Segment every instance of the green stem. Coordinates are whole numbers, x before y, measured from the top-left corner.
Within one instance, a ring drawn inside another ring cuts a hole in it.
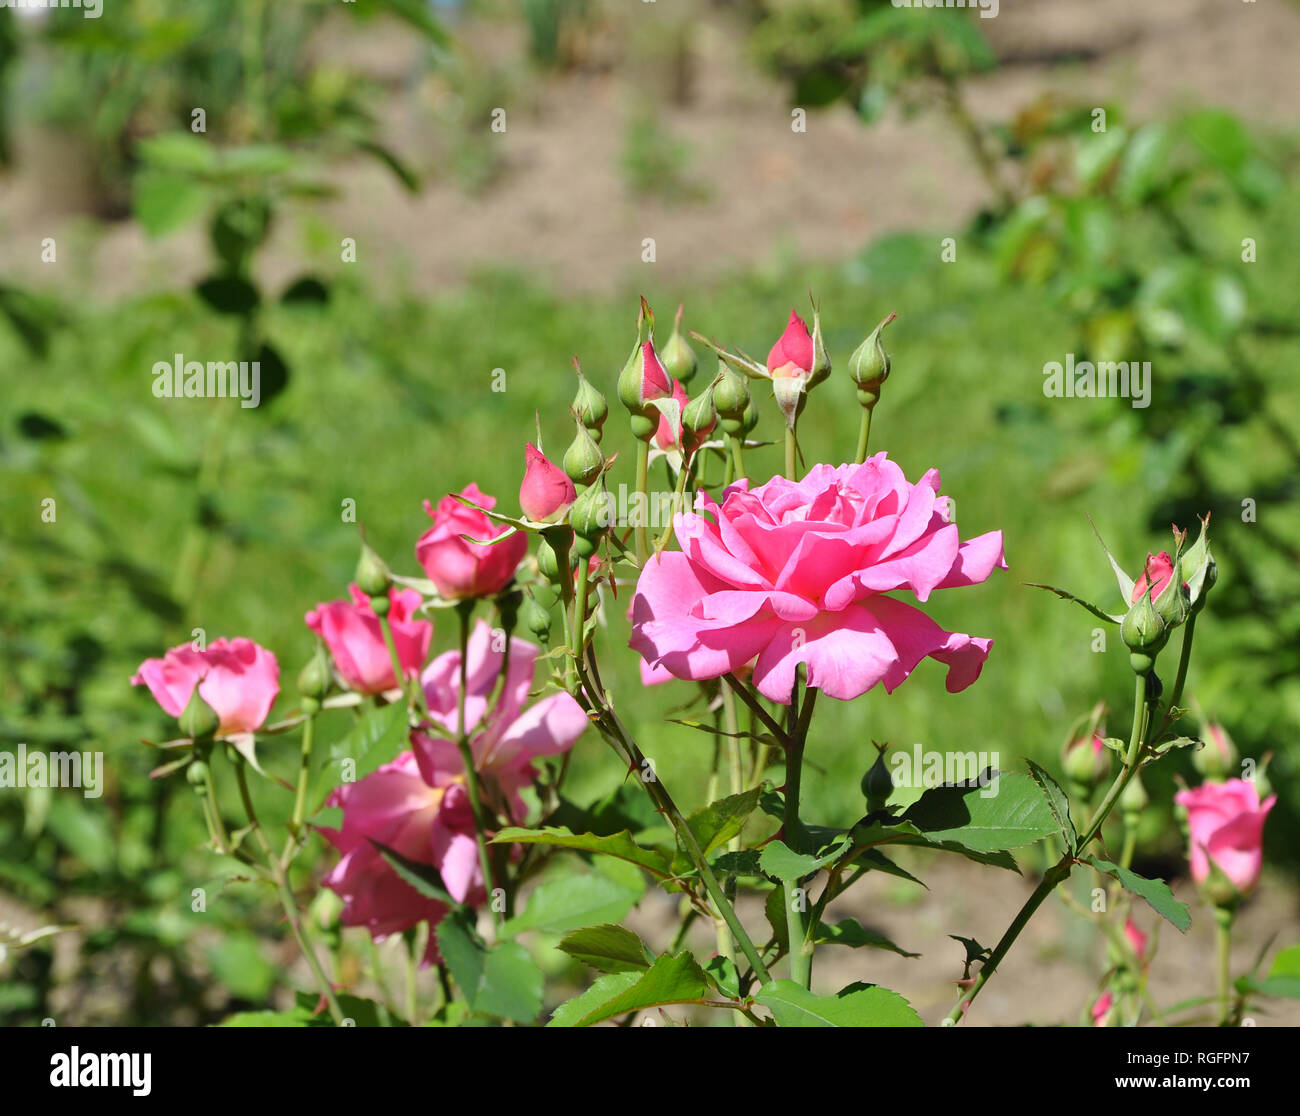
[[[866,460],[873,408],[863,407],[855,458],[855,463],[860,464]]]
[[[945,1019],[944,1025],[955,1025],[993,974],[1032,916],[1055,888],[1069,876],[1077,858],[1100,831],[1115,803],[1138,770],[1138,761],[1147,729],[1146,674],[1135,674],[1134,716],[1130,739],[1125,756],[1123,769],[1108,791],[1074,850],[1068,850],[1047,872],[982,966],[969,991],[964,991]]]
[[[486,836],[488,821],[484,814],[476,768],[467,730],[465,708],[468,679],[468,646],[470,622],[474,601],[461,601],[456,608],[459,620],[460,673],[458,691],[457,745],[463,764],[472,813],[475,819],[475,835],[482,875],[490,907],[494,888],[491,862]]]
[[[734,479],[739,480],[746,476],[743,458],[743,435],[730,435],[728,439],[734,464]]]
[[[1234,913],[1232,909],[1224,907],[1215,907],[1217,974],[1218,1016],[1217,1024],[1222,1027],[1229,1025],[1232,1013],[1231,1002],[1231,989],[1230,956],[1231,934]]]
[[[303,726],[299,772],[290,824],[290,832],[296,837],[302,830],[304,821],[307,796],[307,789],[310,776],[310,764],[313,747],[315,712],[308,714]]]
[[[802,852],[804,843],[799,812],[803,761],[808,727],[817,693],[816,689],[805,689],[803,699],[786,752],[786,779],[784,801],[783,833],[786,844],[797,852]],[[803,909],[806,905],[805,893],[799,881],[783,881],[788,936],[790,944],[790,974],[792,979],[806,989],[810,988],[814,935],[805,922]],[[798,681],[792,700],[797,697]]]
[[[634,530],[634,543],[638,564],[644,565],[649,553],[648,534],[647,526],[649,513],[648,482],[649,440],[638,440],[636,471],[636,492],[638,496],[639,512]]]
[[[785,462],[784,471],[787,478],[792,480],[797,478],[797,445],[795,429],[792,425],[786,425],[784,446],[785,450]]]
[[[595,712],[602,731],[623,757],[649,794],[657,807],[668,819],[693,865],[697,871],[708,895],[723,918],[761,984],[769,983],[772,978],[747,932],[726,897],[694,834],[666,787],[653,770],[648,780],[642,777],[648,769],[646,758],[604,696],[579,664],[580,698],[584,698],[588,709]]]
[[[243,758],[235,754],[234,765],[241,800],[250,826],[267,861],[286,917],[299,948],[315,977],[336,1025],[342,1025],[344,1016],[332,986],[320,963],[303,924],[283,866],[274,856],[269,840],[261,826],[251,798]]]
[[[760,699],[750,690],[748,686],[733,673],[729,673],[720,677],[730,685],[733,691],[763,723],[768,730],[773,733],[779,742],[784,746],[787,741],[787,731],[776,722],[766,710],[762,707]]]

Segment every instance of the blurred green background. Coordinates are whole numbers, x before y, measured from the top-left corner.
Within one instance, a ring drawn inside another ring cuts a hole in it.
[[[1300,720],[1300,326],[1297,322],[1300,136],[1242,83],[1234,52],[1249,51],[1259,88],[1298,92],[1285,45],[1300,15],[1284,2],[1213,16],[1193,35],[1161,3],[1090,24],[1043,3],[986,22],[967,12],[907,11],[869,0],[625,4],[588,0],[424,4],[120,0],[95,21],[66,9],[34,19],[0,8],[0,742],[104,751],[105,795],[0,790],[0,922],[79,924],[75,947],[36,948],[0,963],[0,1022],[201,1023],[265,999],[284,978],[275,914],[252,896],[191,916],[187,895],[215,875],[186,786],[147,777],[174,726],[128,678],[142,660],[204,631],[251,637],[279,655],[286,689],[312,647],[303,612],[343,593],[357,556],[357,530],[341,513],[349,499],[371,542],[399,572],[415,573],[414,540],[428,523],[420,504],[476,480],[511,512],[535,415],[553,457],[570,438],[571,355],[611,398],[643,294],[664,318],[683,301],[688,327],[761,357],[811,290],[819,302],[836,374],[813,394],[799,430],[808,461],[849,458],[859,421],[844,363],[886,312],[894,366],[871,435],[913,477],[937,465],[966,535],[1002,528],[1011,571],[928,608],[945,627],[995,638],[980,683],[953,697],[930,662],[896,693],[823,708],[805,782],[816,821],[852,822],[872,741],[1037,758],[1055,770],[1067,726],[1101,698],[1126,717],[1130,672],[1113,628],[1109,654],[1095,654],[1090,616],[1022,582],[1052,582],[1109,606],[1114,586],[1086,515],[1129,570],[1208,510],[1222,575],[1199,633],[1190,689],[1250,757],[1275,752],[1268,774],[1282,801],[1266,833],[1271,864],[1300,866],[1296,738]],[[679,800],[699,806],[712,751],[704,737],[664,722],[691,687],[640,688],[619,604],[603,638],[614,694]],[[178,353],[195,360],[261,359],[263,404],[154,398],[152,366]],[[1044,398],[1042,366],[1083,358],[1152,361],[1152,405]],[[1169,771],[1155,778],[1142,855],[1165,874],[1182,870]],[[580,742],[569,789],[582,802],[617,786],[621,770],[593,736]],[[290,777],[297,743],[279,736],[260,746],[268,768]],[[748,458],[760,479],[781,467],[776,447]],[[776,407],[766,398],[758,437],[779,437]],[[633,483],[629,442],[611,482]],[[1188,65],[1214,41],[1220,69]],[[624,441],[616,401],[605,447]]]

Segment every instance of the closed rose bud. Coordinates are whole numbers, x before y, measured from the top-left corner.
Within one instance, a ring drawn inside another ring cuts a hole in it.
[[[575,358],[574,367],[579,381],[579,385],[572,404],[572,409],[581,424],[586,427],[593,441],[599,443],[601,436],[601,429],[608,415],[608,405],[604,395],[595,388],[584,376]]]
[[[329,694],[334,682],[330,661],[323,644],[318,641],[314,653],[298,674],[298,688],[301,698],[319,703]]]
[[[483,492],[474,484],[470,484],[459,494],[476,506],[471,507],[453,496],[445,496],[436,506],[426,499],[425,511],[433,520],[433,526],[422,534],[415,545],[417,560],[442,597],[449,600],[493,596],[510,581],[527,548],[527,535],[492,520],[484,511],[495,507],[495,498]]]
[[[1121,637],[1132,653],[1131,660],[1135,671],[1147,674],[1154,662],[1154,657],[1166,644],[1169,634],[1168,628],[1156,611],[1150,597],[1144,594],[1138,596],[1121,623]]]
[[[525,628],[533,635],[544,643],[549,639],[552,623],[550,613],[540,605],[532,593],[526,593],[521,610],[520,618]]]
[[[590,484],[599,474],[604,461],[603,455],[592,436],[590,430],[579,417],[577,420],[575,437],[566,450],[563,459],[564,471],[574,484]]]
[[[1149,796],[1145,789],[1140,774],[1135,774],[1120,795],[1118,803],[1122,813],[1125,817],[1126,824],[1133,825],[1149,803]]]
[[[1126,918],[1123,930],[1124,936],[1138,961],[1145,961],[1148,937],[1134,922],[1131,916]]]
[[[389,571],[380,557],[363,539],[361,545],[361,552],[356,569],[354,580],[360,589],[369,597],[385,597],[391,584]]]
[[[1223,727],[1215,723],[1208,723],[1204,726],[1203,735],[1204,746],[1192,752],[1192,766],[1207,781],[1219,782],[1228,777],[1237,767],[1239,760],[1239,754],[1231,737]]]
[[[714,382],[714,401],[718,414],[724,419],[739,420],[751,401],[751,394],[746,378],[724,362],[720,361],[717,376]]]
[[[674,321],[673,331],[663,349],[662,356],[663,365],[669,376],[683,384],[688,384],[697,371],[697,359],[693,350],[682,335],[681,330],[683,307],[679,305]]]
[[[864,775],[860,783],[860,789],[866,801],[868,814],[873,813],[884,808],[893,792],[894,784],[892,775],[885,761],[887,745],[875,745],[878,753],[875,761]]]
[[[770,350],[767,361],[767,369],[772,379],[787,378],[805,379],[811,375],[815,361],[815,354],[813,340],[802,318],[792,309],[785,331]]]
[[[883,382],[888,378],[891,368],[890,358],[883,345],[883,330],[897,315],[892,313],[881,322],[855,351],[849,359],[848,370],[858,389],[858,399],[863,406],[869,408],[875,406]]]
[[[683,413],[683,425],[687,439],[692,449],[699,447],[718,424],[718,415],[714,399],[714,390],[711,384],[700,396],[689,402]]]
[[[594,541],[606,532],[611,522],[608,493],[601,481],[588,486],[578,497],[569,512],[569,523],[580,540]],[[579,550],[580,556],[586,556]]]
[[[189,763],[186,770],[186,779],[197,795],[205,795],[209,776],[209,768],[207,762],[196,758]]]
[[[554,523],[562,519],[576,497],[574,482],[529,441],[525,448],[526,467],[519,493],[520,506],[526,518],[534,522]]]
[[[1062,767],[1067,779],[1085,789],[1092,789],[1109,776],[1112,764],[1111,754],[1100,733],[1094,733],[1090,736],[1081,736],[1067,743],[1062,753]]]

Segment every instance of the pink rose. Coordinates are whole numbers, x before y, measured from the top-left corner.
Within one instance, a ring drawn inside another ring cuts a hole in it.
[[[509,582],[527,550],[527,535],[516,531],[499,543],[488,544],[471,542],[461,536],[484,540],[495,539],[511,532],[511,528],[496,523],[481,511],[467,506],[449,494],[435,507],[426,499],[424,507],[435,523],[416,542],[416,558],[442,597],[449,599],[493,596]],[[493,509],[497,501],[472,483],[459,494],[482,508]]]
[[[639,385],[639,398],[644,402],[667,398],[671,393],[672,383],[660,360],[652,342],[648,340],[642,344],[640,354]]]
[[[1108,1025],[1110,1012],[1113,1004],[1113,995],[1108,989],[1095,1002],[1091,1009],[1091,1015],[1094,1026],[1103,1027]]]
[[[684,512],[674,520],[680,550],[652,557],[641,572],[633,602],[633,646],[652,665],[662,666],[679,678],[703,680],[736,670],[755,659],[752,679],[759,690],[774,702],[789,703],[797,664],[806,663],[808,684],[844,701],[855,698],[881,682],[891,693],[927,655],[948,665],[947,690],[959,692],[978,677],[992,640],[943,631],[928,615],[885,593],[906,589],[923,603],[933,590],[982,583],[994,568],[1005,568],[1001,531],[961,542],[946,499],[938,496],[939,474],[932,469],[914,486],[882,452],[861,465],[816,465],[801,482],[777,477],[751,492],[743,481],[726,490],[721,506],[701,491],[695,505],[709,516]]]
[[[792,309],[785,331],[770,351],[767,360],[767,367],[772,377],[805,377],[811,372],[815,358],[813,340],[802,318]]]
[[[1131,604],[1140,600],[1150,585],[1152,599],[1159,597],[1169,583],[1173,575],[1173,562],[1167,551],[1154,555],[1148,554],[1143,573],[1135,584],[1131,597]]]
[[[391,657],[385,642],[379,618],[375,614],[366,595],[353,583],[348,587],[353,602],[335,601],[322,603],[306,614],[305,623],[325,641],[340,674],[352,690],[367,694],[383,693],[400,685],[394,674]],[[412,619],[422,600],[416,590],[399,590],[389,589],[390,608],[388,617],[398,658],[407,678],[418,674],[427,657],[433,633],[432,623]]]
[[[1221,783],[1207,782],[1198,787],[1178,792],[1174,800],[1187,809],[1190,841],[1189,859],[1193,878],[1197,884],[1204,884],[1211,874],[1211,864],[1217,867],[1241,895],[1247,895],[1256,887],[1262,868],[1262,832],[1266,818],[1276,801],[1276,795],[1271,795],[1261,803],[1255,783],[1234,777]]]
[[[522,821],[527,810],[518,792],[537,778],[532,760],[566,752],[588,724],[586,714],[568,693],[556,693],[524,708],[533,683],[534,669],[540,653],[538,646],[520,639],[511,639],[505,685],[499,685],[505,654],[493,645],[497,637],[485,621],[478,620],[468,642],[465,724],[476,771],[499,788],[516,821]],[[455,649],[435,658],[421,677],[432,723],[428,731],[412,733],[412,745],[424,771],[464,769],[455,740],[459,730],[460,652]]]
[[[576,498],[575,485],[568,475],[550,461],[530,442],[525,447],[526,467],[519,493],[519,503],[525,517],[536,522],[553,523],[560,521]]]
[[[449,893],[459,902],[479,906],[485,899],[472,815],[462,775],[450,768],[436,769],[407,752],[360,780],[337,788],[326,803],[344,810],[341,830],[321,828],[321,832],[343,855],[323,881],[344,900],[343,925],[366,927],[376,941],[410,928],[424,920],[434,928],[448,910],[445,904],[424,897],[398,876],[371,842],[377,842],[414,861],[436,867]],[[425,962],[438,961],[435,937],[431,934]]]
[[[254,732],[263,724],[278,693],[279,668],[275,655],[245,637],[228,640],[218,638],[200,652],[186,643],[167,651],[162,659],[147,659],[131,679],[133,685],[145,684],[164,711],[178,718],[189,703],[197,683],[200,696],[218,717],[219,725],[215,735],[221,737]]]

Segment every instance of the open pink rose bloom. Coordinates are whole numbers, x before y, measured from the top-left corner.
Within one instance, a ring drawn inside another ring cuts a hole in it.
[[[362,779],[337,789],[327,804],[343,808],[342,829],[321,831],[344,854],[325,882],[344,899],[343,924],[366,926],[377,939],[427,920],[435,924],[445,911],[443,904],[423,897],[399,878],[374,846],[375,841],[414,861],[436,867],[453,899],[475,907],[486,899],[475,836],[475,823],[465,782],[464,766],[456,742],[459,726],[461,652],[453,650],[435,658],[421,677],[431,719],[425,730],[411,733],[412,750]],[[538,777],[532,760],[566,752],[588,724],[586,716],[571,695],[559,692],[525,708],[540,649],[524,640],[511,640],[504,685],[501,678],[506,652],[493,646],[500,635],[479,620],[468,643],[465,723],[475,767],[485,797],[521,823],[527,812],[520,791]],[[427,960],[437,958],[432,941]]]
[[[224,639],[218,638],[200,652],[187,643],[171,649],[161,658],[147,659],[131,679],[132,684],[145,684],[163,710],[174,717],[179,717],[189,702],[196,685],[202,699],[218,717],[217,737],[255,732],[263,724],[279,691],[279,667],[275,655],[247,638]]]
[[[684,679],[711,679],[753,662],[753,683],[768,699],[789,704],[798,664],[806,664],[807,684],[843,701],[856,698],[882,682],[891,693],[927,655],[948,666],[947,689],[960,692],[979,676],[992,640],[946,631],[923,612],[889,594],[905,590],[924,603],[934,590],[982,583],[995,568],[1006,568],[1000,531],[961,541],[933,468],[914,486],[883,452],[858,465],[815,465],[800,482],[778,477],[751,491],[743,481],[727,489],[720,505],[701,491],[694,512],[678,515],[673,523],[680,550],[651,557],[641,573],[634,596],[632,645],[649,664]]]

